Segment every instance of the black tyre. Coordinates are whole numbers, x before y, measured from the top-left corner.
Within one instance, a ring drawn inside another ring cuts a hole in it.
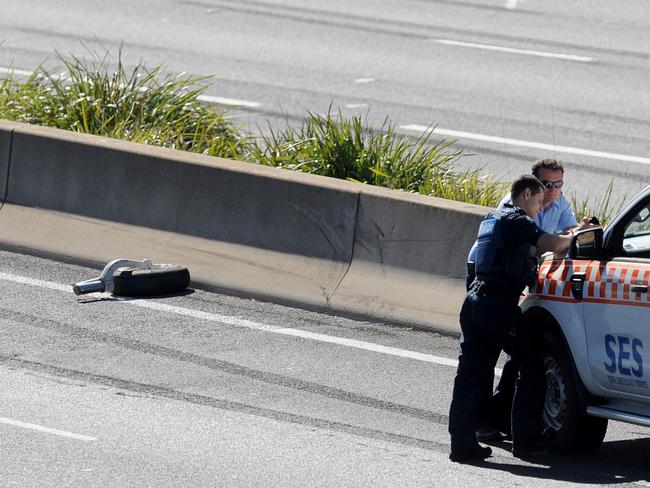
[[[544,424],[556,431],[552,441],[551,449],[562,452],[590,452],[599,448],[605,436],[608,422],[606,419],[586,415],[585,407],[581,405],[578,388],[583,388],[580,380],[574,373],[571,361],[563,341],[555,332],[545,332],[545,339],[546,350],[544,359],[547,387],[543,416]]]
[[[122,268],[115,272],[113,276],[114,285],[113,294],[123,296],[148,296],[174,294],[183,291],[189,286],[190,280],[190,274],[188,269],[182,266],[164,265],[156,265],[152,269]]]

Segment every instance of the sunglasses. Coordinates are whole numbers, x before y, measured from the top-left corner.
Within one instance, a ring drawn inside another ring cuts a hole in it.
[[[541,181],[545,188],[549,189],[554,188],[558,188],[556,189],[562,188],[563,184],[564,184],[563,180],[552,181],[546,180],[542,180],[544,181]]]

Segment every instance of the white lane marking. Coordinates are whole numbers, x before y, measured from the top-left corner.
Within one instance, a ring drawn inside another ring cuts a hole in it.
[[[506,9],[515,9],[517,6],[517,0],[507,0],[505,6]]]
[[[72,289],[71,285],[66,285],[59,283],[35,279],[17,275],[1,272],[0,273],[0,280],[6,281],[43,288],[70,293]]]
[[[239,107],[258,108],[262,106],[262,104],[257,102],[237,99],[228,98],[211,96],[205,95],[199,95],[197,98],[199,101],[210,104],[223,105]]]
[[[299,329],[285,328],[260,323],[236,317],[222,315],[178,307],[156,302],[140,300],[132,300],[125,302],[145,308],[172,313],[229,325],[268,332],[324,342],[385,354],[427,362],[456,367],[458,364],[457,360],[396,348],[368,342],[316,333]]]
[[[541,51],[519,49],[493,45],[475,43],[446,39],[431,39],[432,42],[440,44],[486,50],[517,54],[540,57],[566,60],[579,62],[592,63],[598,61],[596,58],[574,55]]]
[[[135,299],[122,298],[115,300],[127,304],[143,308],[185,316],[207,321],[283,335],[296,337],[328,343],[384,354],[452,367],[458,367],[457,360],[368,342],[316,333],[299,329],[286,328],[270,325],[235,317],[179,307],[158,302]],[[0,271],[0,280],[11,282],[68,293],[73,293],[72,286],[6,273]],[[495,369],[495,375],[501,375],[501,369]],[[99,295],[92,293],[89,297]]]
[[[359,78],[354,80],[354,83],[360,84],[364,84],[371,83],[375,81],[375,79],[371,78]]]
[[[4,67],[0,67],[0,73],[11,74],[13,74],[21,76],[30,76],[34,73],[29,71],[11,68]]]
[[[346,108],[351,109],[366,108],[370,106],[366,103],[351,103],[353,104],[348,104],[347,103]]]
[[[54,429],[35,424],[22,422],[21,421],[0,417],[0,424],[5,424],[21,428],[29,429],[64,437],[85,441],[93,441],[97,440],[96,438],[74,433],[56,429]]]
[[[434,127],[413,124],[408,125],[400,126],[400,129],[422,133],[427,132],[463,139],[468,139],[522,147],[532,148],[542,150],[598,158],[646,164],[650,164],[650,158],[598,151],[566,146],[561,146],[530,141],[507,138],[467,132]]]

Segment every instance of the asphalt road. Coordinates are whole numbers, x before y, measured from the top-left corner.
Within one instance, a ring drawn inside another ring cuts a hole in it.
[[[459,147],[473,154],[463,164],[484,169],[503,179],[527,172],[533,159],[556,156],[567,164],[568,195],[596,197],[613,179],[616,203],[631,197],[650,181],[649,116],[650,7],[645,0],[629,0],[623,4],[601,0],[558,1],[516,0],[365,0],[349,1],[285,0],[150,0],[130,2],[4,0],[0,20],[0,67],[31,71],[56,51],[81,55],[104,48],[115,54],[122,45],[126,63],[165,64],[171,73],[215,74],[215,83],[207,95],[228,99],[235,114],[255,132],[257,127],[277,126],[282,116],[297,124],[308,111],[323,112],[330,106],[366,117],[369,125],[377,129],[388,115],[401,133],[416,135],[432,124],[437,124],[438,137],[457,139]]]
[[[550,456],[535,465],[511,458],[507,441],[496,445],[494,458],[479,468],[448,463],[447,417],[458,341],[452,336],[345,319],[198,291],[175,297],[142,301],[114,300],[110,296],[74,297],[69,283],[98,275],[97,270],[0,251],[0,486],[39,487],[86,486],[375,486],[548,486],[576,484],[648,486],[648,429],[612,423],[603,450],[591,456]],[[650,56],[649,6],[641,0],[618,3],[599,1],[352,1],[151,1],[128,2],[4,0],[0,20],[0,67],[30,71],[55,51],[83,55],[101,46],[115,53],[121,44],[126,62],[165,63],[169,71],[216,75],[208,95],[226,98],[238,118],[253,125],[276,124],[283,115],[298,123],[307,110],[319,112],[331,106],[362,115],[376,128],[387,115],[405,135],[437,122],[441,136],[458,138],[460,147],[477,154],[467,161],[505,178],[526,171],[532,158],[556,156],[568,163],[570,188],[580,196],[601,191],[613,177],[617,196],[630,196],[648,182],[648,60]]]
[[[181,296],[144,300],[119,300],[105,294],[76,297],[68,284],[98,275],[98,270],[7,252],[0,254],[0,486],[38,487],[215,486],[349,487],[502,486],[565,486],[574,484],[637,486],[650,486],[647,464],[650,441],[647,429],[612,422],[601,452],[584,456],[550,455],[533,464],[511,458],[508,441],[495,444],[495,456],[482,466],[461,466],[448,461],[447,415],[458,348],[457,337],[369,322],[361,322],[194,290]]]

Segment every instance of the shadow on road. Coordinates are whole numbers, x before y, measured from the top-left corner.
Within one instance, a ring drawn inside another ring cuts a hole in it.
[[[490,462],[489,459],[480,466],[484,468],[508,472],[518,476],[533,477],[543,479],[590,484],[613,484],[630,483],[650,480],[650,473],[647,468],[650,460],[650,438],[605,442],[598,452],[591,454],[560,454],[550,453],[542,455],[530,461],[528,465]],[[509,443],[502,442],[494,444],[505,449],[509,449]]]
[[[78,298],[78,304],[87,304],[106,301],[126,301],[150,299],[163,299],[175,297],[179,297],[191,295],[195,293],[194,289],[189,288],[177,293],[170,294],[148,295],[144,295],[136,297],[108,295],[110,296],[93,296]]]

